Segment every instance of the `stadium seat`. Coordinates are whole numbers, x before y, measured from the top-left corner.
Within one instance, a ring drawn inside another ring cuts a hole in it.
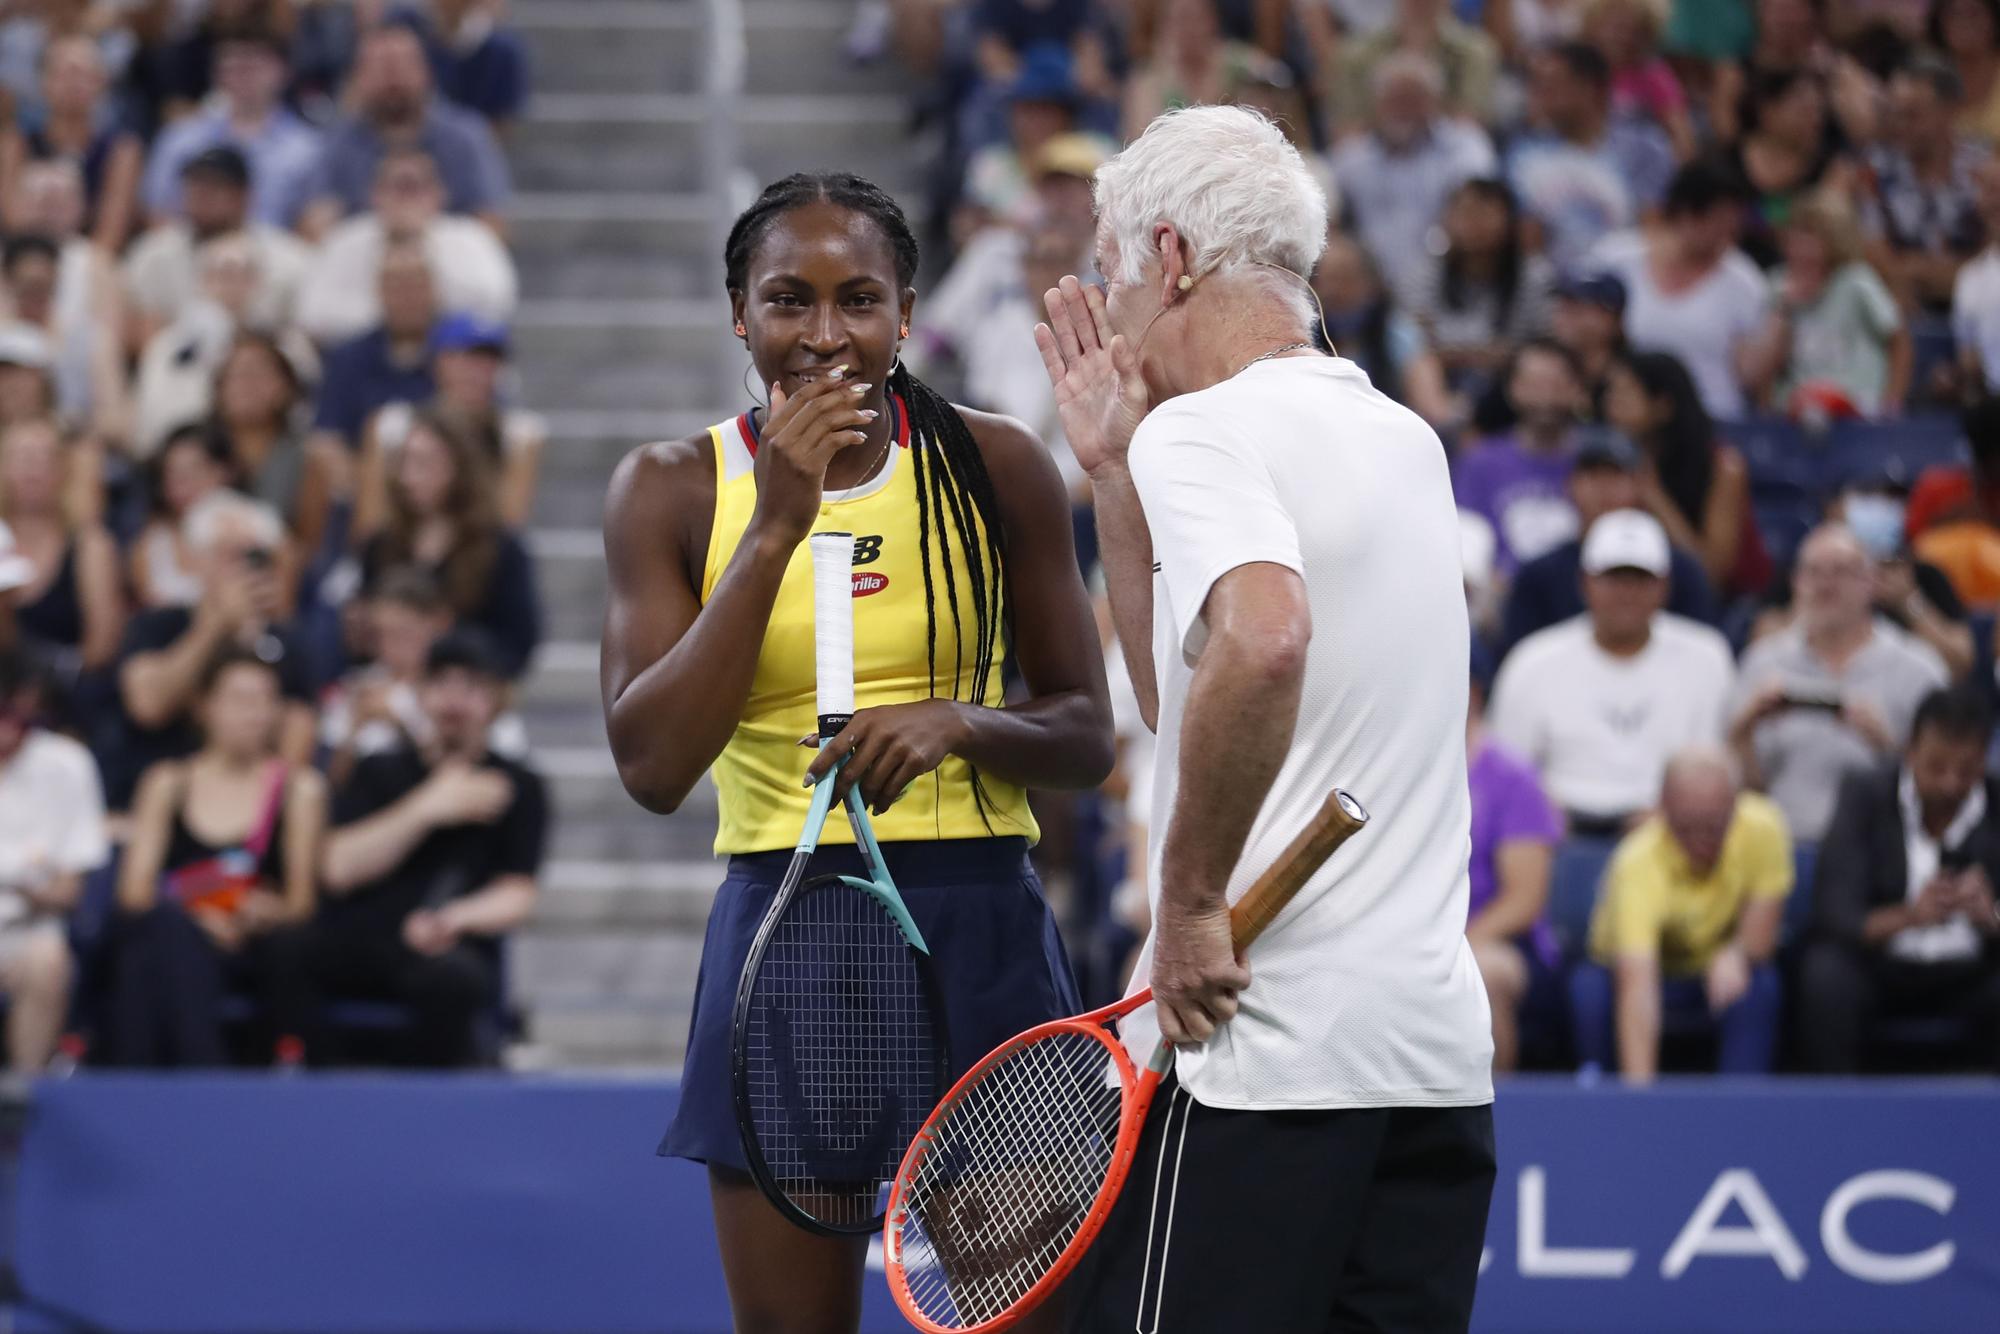
[[[1822,481],[1817,452],[1794,421],[1781,417],[1757,417],[1716,424],[1719,434],[1743,455],[1755,490],[1761,486],[1774,486],[1789,490],[1818,491]]]
[[[1958,420],[1946,413],[1879,421],[1849,421],[1836,424],[1829,433],[1827,448],[1830,464],[1831,490],[1852,482],[1878,479],[1885,473],[1908,485],[1929,467],[1962,462],[1969,456]]]
[[[1614,839],[1578,838],[1565,841],[1557,850],[1551,876],[1551,888],[1548,915],[1565,955],[1572,958],[1580,956],[1585,948],[1600,881],[1616,844]]]

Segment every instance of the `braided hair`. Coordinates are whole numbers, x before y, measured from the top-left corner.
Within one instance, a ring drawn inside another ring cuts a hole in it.
[[[886,387],[904,404],[910,429],[911,459],[918,502],[919,562],[924,578],[929,692],[937,696],[939,610],[931,552],[935,545],[955,647],[965,642],[965,603],[969,603],[976,662],[966,698],[980,704],[989,675],[1005,658],[1012,610],[1005,598],[1006,540],[997,494],[977,443],[958,409],[907,370],[898,357]],[[876,226],[891,248],[899,289],[912,286],[921,260],[918,242],[899,204],[880,187],[854,174],[799,174],[772,183],[734,223],[725,246],[725,283],[732,295],[746,291],[750,259],[776,222],[788,212],[824,201],[862,215]],[[989,831],[991,802],[975,766],[971,769],[975,802]],[[953,672],[950,698],[959,699],[958,673]]]

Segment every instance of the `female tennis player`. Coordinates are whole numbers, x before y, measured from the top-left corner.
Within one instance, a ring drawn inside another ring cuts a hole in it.
[[[1066,957],[1025,852],[1037,833],[1024,788],[1089,788],[1104,779],[1112,763],[1110,712],[1097,635],[1076,564],[1065,489],[1041,442],[1015,421],[953,406],[902,368],[897,351],[909,332],[919,248],[897,204],[882,190],[852,175],[794,176],[772,185],[734,225],[724,257],[734,320],[770,402],[688,439],[644,446],[622,462],[611,483],[605,529],[610,592],[601,668],[608,732],[625,787],[650,810],[672,812],[711,767],[721,806],[715,849],[731,858],[708,925],[679,1105],[660,1152],[707,1163],[724,1272],[738,1330],[833,1331],[857,1327],[866,1237],[822,1237],[790,1224],[751,1182],[733,1114],[730,1063],[732,1007],[739,975],[807,816],[809,780],[844,758],[836,801],[857,784],[895,879],[937,962],[952,1056],[952,1077],[1018,1030],[1079,1009]],[[799,748],[816,727],[812,576],[804,539],[815,529],[855,534],[855,717],[822,753]],[[846,821],[828,820],[811,871],[862,873]],[[1000,664],[1017,663],[1023,697],[1003,705]]]

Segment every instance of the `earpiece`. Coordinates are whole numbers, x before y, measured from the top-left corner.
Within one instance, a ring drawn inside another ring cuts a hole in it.
[[[1194,285],[1194,279],[1188,275],[1183,275],[1178,281],[1177,286],[1179,291],[1184,292],[1191,291]]]

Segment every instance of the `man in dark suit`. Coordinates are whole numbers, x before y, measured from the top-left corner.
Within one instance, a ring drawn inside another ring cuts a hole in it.
[[[1920,703],[1904,758],[1894,766],[1852,774],[1846,779],[1817,861],[1813,937],[1801,964],[1803,1044],[1807,1068],[1829,1074],[1859,1070],[1866,1027],[1877,1015],[1959,1016],[1969,1023],[1985,1060],[2000,1067],[2000,913],[1995,910],[1994,884],[2000,881],[2000,785],[1985,776],[1985,762],[1994,722],[1982,696],[1963,687],[1937,690]]]

